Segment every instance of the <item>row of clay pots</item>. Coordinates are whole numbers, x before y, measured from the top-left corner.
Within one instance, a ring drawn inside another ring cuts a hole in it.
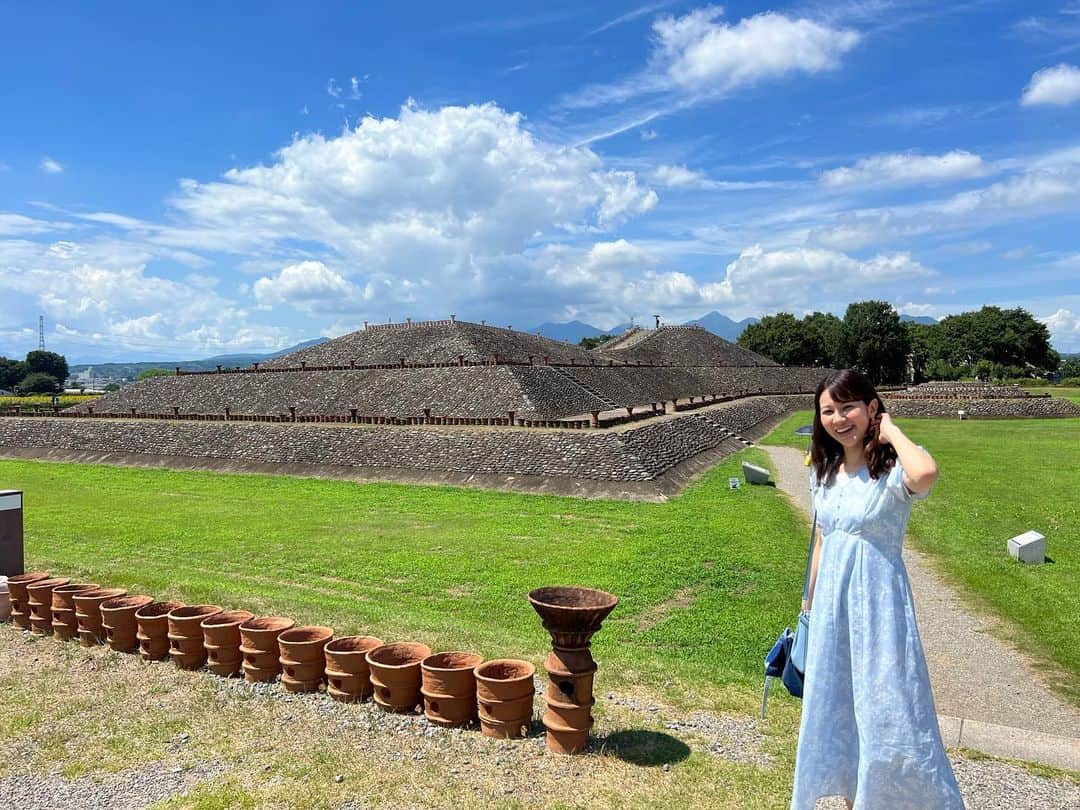
[[[433,654],[428,646],[414,642],[386,643],[372,636],[352,636],[335,639],[332,627],[295,627],[293,620],[281,617],[256,617],[246,610],[224,611],[217,605],[187,605],[174,601],[155,601],[150,596],[128,596],[125,590],[51,577],[46,571],[9,578],[14,617],[18,626],[68,641],[77,634],[85,647],[107,642],[117,652],[138,652],[146,660],[161,660],[168,656],[181,669],[198,669],[205,665],[223,678],[243,673],[246,680],[259,683],[280,678],[284,687],[291,692],[315,692],[325,682],[329,696],[345,703],[373,699],[385,712],[410,713],[421,705],[430,722],[447,727],[468,725],[479,719],[484,735],[503,738],[525,736],[530,728],[533,712],[535,668],[529,662],[507,659],[484,662],[480,654],[458,651]]]

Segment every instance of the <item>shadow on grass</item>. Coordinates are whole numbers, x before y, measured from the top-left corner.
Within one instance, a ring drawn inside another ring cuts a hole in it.
[[[602,754],[610,755],[632,764],[646,766],[658,766],[678,762],[686,759],[690,754],[690,749],[686,744],[671,735],[659,732],[644,730],[624,730],[610,733],[593,741],[593,748]]]

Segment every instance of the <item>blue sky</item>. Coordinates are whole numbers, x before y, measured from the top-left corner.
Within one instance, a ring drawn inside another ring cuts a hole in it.
[[[268,350],[377,321],[447,317],[520,326],[578,318],[602,327],[659,313],[674,323],[717,310],[736,319],[784,310],[841,312],[851,300],[884,299],[906,314],[941,316],[990,304],[1025,307],[1046,322],[1060,351],[1080,351],[1080,0],[1049,3],[856,1],[787,4],[662,2],[390,4],[326,3],[307,9],[291,4],[5,4],[0,38],[0,355],[20,356],[37,343],[37,316],[45,314],[48,346],[76,360],[188,358],[231,351]]]

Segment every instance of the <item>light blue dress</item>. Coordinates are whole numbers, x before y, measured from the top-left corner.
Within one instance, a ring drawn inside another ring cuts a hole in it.
[[[917,626],[909,580],[901,555],[903,537],[914,497],[902,483],[902,468],[898,460],[891,471],[874,481],[865,467],[851,474],[839,473],[831,487],[818,486],[811,470],[811,489],[823,542],[811,612],[802,713],[791,809],[812,810],[818,797],[842,795],[853,801],[856,810],[963,810],[964,805],[941,739],[928,672]]]

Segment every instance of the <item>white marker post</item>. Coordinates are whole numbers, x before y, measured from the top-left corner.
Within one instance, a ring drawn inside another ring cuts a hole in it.
[[[23,492],[14,490],[0,490],[0,575],[12,576],[24,573],[23,538]]]

